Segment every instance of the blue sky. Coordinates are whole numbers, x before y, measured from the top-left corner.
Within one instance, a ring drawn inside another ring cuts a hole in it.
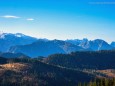
[[[98,39],[103,39],[109,42],[114,41],[115,41],[115,2],[113,2],[113,0],[69,0],[0,0],[0,31],[16,33],[17,32],[23,33],[29,35],[40,38],[57,39],[78,39],[87,38],[92,40],[95,39],[100,38]]]

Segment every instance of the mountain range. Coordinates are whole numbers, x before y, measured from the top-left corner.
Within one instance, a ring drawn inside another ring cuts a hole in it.
[[[101,39],[97,39],[90,41],[92,40],[85,39],[81,40],[77,39],[75,40],[65,40],[68,42],[76,45],[81,47],[85,49],[90,49],[94,51],[103,50],[110,50],[114,47],[115,47],[113,43],[115,42],[112,42],[112,44],[109,44],[105,41]],[[112,47],[112,45],[113,45],[113,46]]]
[[[108,82],[106,79],[107,78],[111,79],[115,77],[115,48],[115,41],[110,44],[109,44],[105,41],[101,39],[89,40],[85,38],[85,39],[81,40],[77,39],[71,40],[72,39],[64,40],[56,40],[41,39],[29,36],[19,33],[14,34],[10,33],[4,33],[0,34],[0,86],[15,86],[13,85],[20,86],[70,86],[81,86],[81,83],[83,83],[83,86],[88,86],[93,83],[90,81],[100,80],[98,79],[103,78]],[[109,84],[105,86],[115,86]],[[102,83],[102,79],[101,82],[99,83]],[[89,83],[88,84],[88,85],[85,84]],[[94,86],[96,86],[95,83]]]
[[[76,51],[93,51],[106,50],[110,50],[115,49],[115,42],[113,42],[110,44],[109,44],[105,41],[101,39],[89,40],[85,38],[86,39],[81,40],[77,39],[71,40],[72,39],[64,40],[52,40],[44,39],[40,39],[33,37],[25,35],[21,33],[14,33],[16,34],[8,33],[1,33],[0,36],[0,52],[4,53],[8,52],[13,53],[21,53],[30,57],[47,56],[51,54],[60,53],[66,54],[69,53]]]
[[[29,56],[32,57],[43,56],[47,56],[51,54],[60,53],[69,53],[73,51],[77,51],[86,50],[84,49],[83,48],[72,44],[64,41],[58,40],[53,40],[51,41],[38,41],[28,45],[24,45],[14,46],[9,49],[9,52],[16,53],[20,53],[18,52],[23,53],[24,53],[24,54]]]
[[[11,46],[22,45],[30,44],[36,41],[38,39],[36,38],[25,35],[21,33],[11,34],[13,33],[1,33],[0,36],[0,51],[3,52],[7,52]]]

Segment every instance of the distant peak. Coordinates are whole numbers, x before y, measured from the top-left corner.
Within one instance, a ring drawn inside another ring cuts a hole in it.
[[[0,31],[0,35],[2,35],[7,34],[7,33]]]
[[[0,32],[0,38],[3,39],[7,36],[13,36],[20,37],[24,37],[25,35],[21,33],[5,33],[1,31]]]
[[[24,34],[20,33],[15,33],[15,36],[19,37],[26,36]]]
[[[104,40],[100,39],[96,39],[93,41],[98,42],[104,42]]]
[[[82,42],[88,42],[88,39],[87,38],[83,38]]]
[[[87,38],[83,38],[83,40],[87,40],[88,42],[88,39]]]
[[[94,39],[98,41],[104,41],[101,39]]]
[[[7,34],[10,34],[8,33],[0,32],[0,38],[3,39],[4,39]]]

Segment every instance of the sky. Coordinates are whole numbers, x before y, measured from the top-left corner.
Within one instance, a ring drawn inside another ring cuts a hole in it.
[[[0,31],[3,32],[17,33],[21,33],[35,37],[40,38],[55,39],[59,39],[63,40],[68,39],[80,39],[87,38],[91,40],[98,39],[102,39],[108,42],[115,41],[115,4],[114,0],[0,0]]]

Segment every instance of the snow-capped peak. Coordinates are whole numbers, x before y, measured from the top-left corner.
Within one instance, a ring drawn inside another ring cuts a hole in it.
[[[16,33],[15,36],[17,37],[21,37],[26,36],[24,34],[20,33]]]
[[[0,32],[0,39],[3,39],[7,36],[11,36],[20,37],[24,37],[25,35],[21,33],[6,33]]]
[[[3,39],[5,38],[5,34],[6,35],[9,33],[0,32],[0,38]]]

